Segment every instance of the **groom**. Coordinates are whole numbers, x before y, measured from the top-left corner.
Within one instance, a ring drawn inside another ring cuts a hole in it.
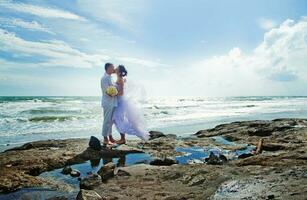
[[[112,118],[115,107],[117,107],[118,102],[117,101],[117,96],[111,97],[113,96],[109,96],[106,92],[108,87],[114,85],[111,78],[111,74],[115,73],[115,69],[113,64],[111,63],[106,63],[105,66],[105,73],[103,77],[101,79],[102,99],[102,105],[104,118],[103,123],[102,134],[104,139],[103,144],[106,145],[112,144],[116,142],[113,137],[112,134],[112,128],[113,122]]]

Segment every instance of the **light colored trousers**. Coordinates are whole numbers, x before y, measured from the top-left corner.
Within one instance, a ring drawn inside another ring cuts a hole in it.
[[[112,120],[114,109],[115,111],[115,107],[111,106],[104,106],[103,109],[104,119],[103,121],[102,134],[105,138],[106,137],[110,135],[111,135],[112,131],[113,119]]]

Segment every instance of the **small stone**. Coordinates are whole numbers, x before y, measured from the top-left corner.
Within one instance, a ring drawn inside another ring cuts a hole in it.
[[[269,196],[268,194],[267,199],[274,199],[276,197],[272,194],[270,195]]]
[[[81,189],[85,189],[90,190],[95,188],[93,187],[100,186],[98,185],[102,184],[102,179],[100,175],[96,174],[91,174],[93,175],[90,175],[84,178],[80,181],[80,187]]]
[[[115,164],[111,162],[107,163],[106,165],[102,166],[100,170],[97,172],[101,177],[103,181],[105,181],[112,177],[114,177]]]
[[[203,181],[207,180],[203,177],[201,176],[196,176],[190,180],[188,184],[190,186],[194,186],[199,185],[203,183],[205,182]]]
[[[178,164],[178,162],[175,158],[167,157],[163,159],[160,158],[156,158],[150,162],[150,165],[165,166],[169,166],[174,164]]]
[[[81,189],[78,194],[76,198],[76,200],[101,200],[103,199],[98,193],[93,190],[85,190]]]
[[[151,140],[162,137],[166,137],[167,136],[163,133],[158,131],[149,131],[150,136],[150,140]]]
[[[220,165],[226,162],[227,162],[227,160],[226,156],[222,155],[223,154],[216,155],[212,152],[210,152],[210,154],[208,158],[205,158],[205,162],[208,164],[213,165]]]
[[[116,175],[119,176],[131,176],[131,174],[123,170],[120,169],[118,170]]]
[[[219,161],[219,157],[213,153],[211,151],[209,157],[205,159],[205,160],[207,164],[215,165],[220,164]]]
[[[74,177],[79,177],[81,175],[80,171],[73,169],[70,173],[71,176]]]
[[[69,166],[65,166],[62,171],[61,173],[66,175],[71,173],[72,172],[72,168]]]
[[[253,156],[253,154],[251,153],[244,153],[238,156],[239,159],[247,158]]]
[[[227,162],[227,157],[222,154],[221,155],[220,153],[219,158],[222,163]]]

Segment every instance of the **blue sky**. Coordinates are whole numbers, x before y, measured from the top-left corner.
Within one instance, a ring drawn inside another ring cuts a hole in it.
[[[251,95],[307,95],[307,0],[259,0],[255,1],[233,0],[190,0],[147,0],[76,0],[56,1],[30,0],[24,1],[0,0],[0,95],[100,95],[99,80],[104,72],[103,66],[105,62],[125,65],[129,72],[128,81],[146,90],[148,96],[228,96]]]

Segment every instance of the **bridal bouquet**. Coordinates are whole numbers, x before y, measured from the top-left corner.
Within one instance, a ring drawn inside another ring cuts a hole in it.
[[[117,95],[118,93],[117,88],[114,86],[109,86],[106,91],[107,94],[113,97]]]

